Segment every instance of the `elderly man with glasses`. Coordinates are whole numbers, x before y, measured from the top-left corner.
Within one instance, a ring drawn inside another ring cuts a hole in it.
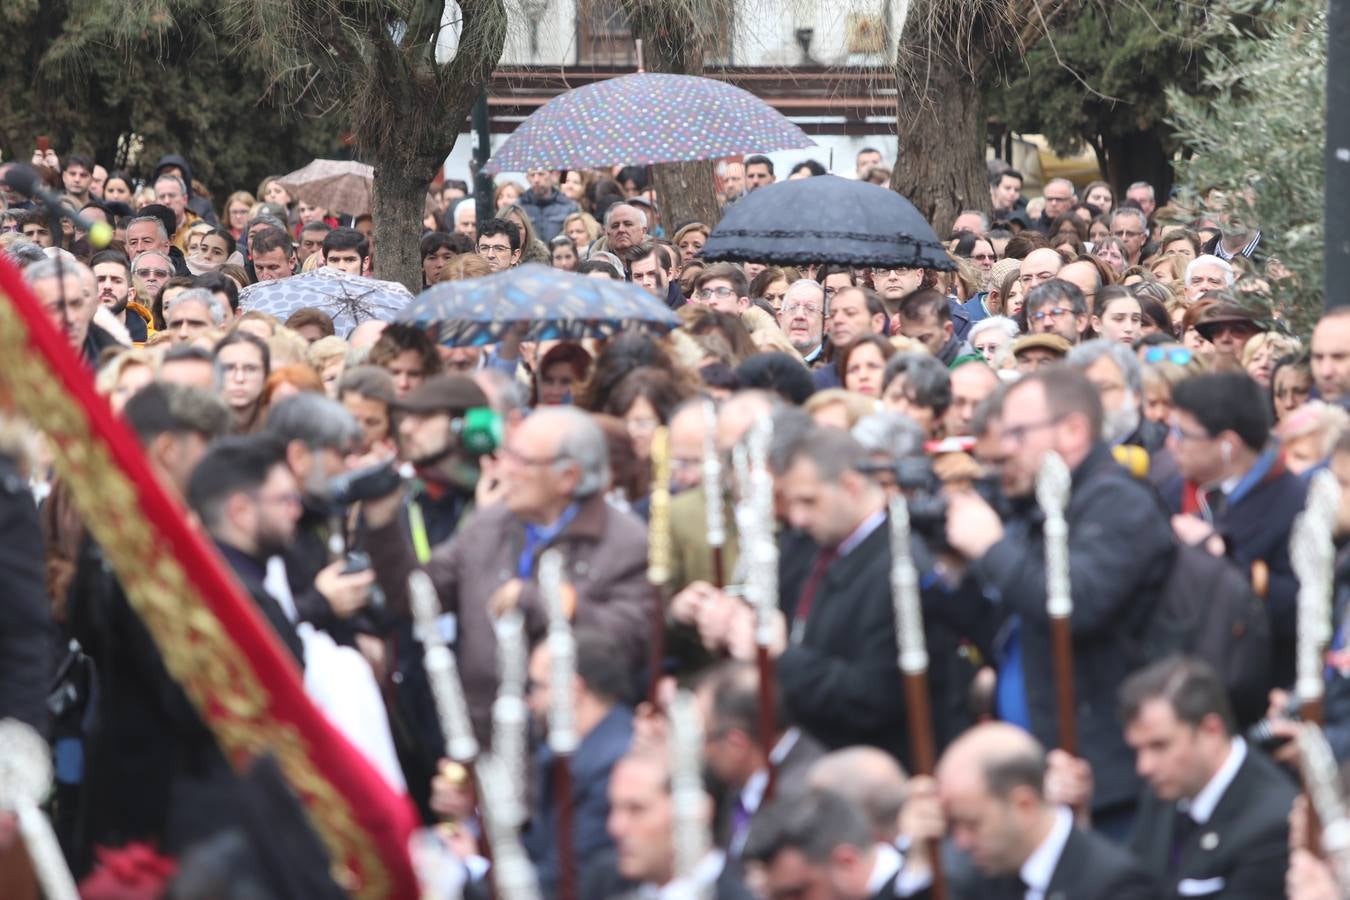
[[[523,610],[530,637],[542,637],[547,621],[538,583],[539,561],[547,549],[559,548],[565,561],[563,579],[575,588],[574,627],[589,627],[612,637],[636,679],[646,657],[654,598],[646,579],[646,529],[639,519],[610,505],[605,498],[611,482],[606,438],[601,428],[587,413],[573,407],[558,406],[538,409],[511,432],[497,453],[503,501],[477,509],[451,539],[433,549],[425,568],[435,585],[444,611],[455,616],[460,670],[475,731],[485,746],[490,742],[491,707],[498,685],[495,618],[511,607]],[[365,504],[366,523],[371,527],[367,544],[391,615],[408,615],[407,576],[418,565],[413,546],[397,513],[402,504],[399,493]]]
[[[1081,291],[1072,283],[1057,279],[1052,279],[1039,285],[1028,293],[1026,301],[1027,320],[1029,331],[1036,334],[1057,334],[1072,345],[1080,342],[1090,323],[1086,301]]]
[[[1149,230],[1146,216],[1141,210],[1130,207],[1122,207],[1114,211],[1111,216],[1111,235],[1122,241],[1128,253],[1127,267],[1139,264],[1146,244],[1149,238]]]

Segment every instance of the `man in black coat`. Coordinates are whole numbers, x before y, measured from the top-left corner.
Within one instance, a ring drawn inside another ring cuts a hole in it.
[[[1148,485],[1134,479],[1114,461],[1110,450],[1100,439],[1103,415],[1098,392],[1084,376],[1069,369],[1053,368],[1026,377],[1007,392],[1001,410],[1002,447],[1009,454],[1003,470],[1004,489],[1017,510],[1005,525],[990,506],[973,493],[949,496],[947,542],[970,563],[969,573],[1004,620],[994,655],[999,667],[996,708],[999,718],[1029,729],[1044,746],[1057,746],[1056,698],[1046,593],[1044,518],[1034,495],[1037,473],[1047,452],[1057,451],[1072,472],[1071,492],[1067,506],[1069,573],[1073,607],[1071,616],[1078,731],[1098,786],[1093,818],[1103,830],[1125,832],[1140,786],[1114,713],[1116,692],[1132,667],[1132,636],[1139,634],[1150,610],[1151,590],[1164,578],[1174,551],[1167,519]],[[989,603],[964,612],[976,618],[991,615]],[[933,612],[955,614],[961,610],[951,603]]]
[[[1126,722],[1126,738],[1138,755],[1138,770],[1151,786],[1142,803],[1129,846],[1143,867],[1159,875],[1168,895],[1261,899],[1284,896],[1284,875],[1288,862],[1288,816],[1297,790],[1291,779],[1272,762],[1234,733],[1234,718],[1222,683],[1206,663],[1191,658],[1166,659],[1135,674],[1121,689],[1121,713]]]
[[[265,587],[268,559],[281,553],[293,540],[302,505],[297,483],[286,465],[282,448],[271,438],[260,436],[221,439],[199,462],[188,483],[187,500],[242,585],[298,664],[303,667],[303,646],[294,626],[278,600]]]
[[[971,896],[996,900],[1022,900],[1031,895],[1053,900],[1154,900],[1161,895],[1155,882],[1124,851],[1100,837],[1078,829],[1068,808],[1054,806],[1044,796],[1046,762],[1043,748],[1022,729],[1003,723],[989,723],[973,728],[951,745],[936,768],[938,799],[953,843],[969,854],[985,881]]]
[[[808,532],[817,545],[814,563],[801,582],[782,584],[785,645],[777,660],[778,681],[789,717],[829,750],[862,743],[885,749],[908,765],[910,752],[890,586],[891,555],[885,492],[864,470],[870,458],[856,439],[837,429],[818,428],[808,433],[787,456],[781,480],[790,526]],[[950,702],[952,669],[943,662],[956,651],[954,635],[929,626],[930,692],[939,746],[967,725],[952,714],[961,704]]]
[[[926,896],[927,880],[912,890],[901,882],[902,857],[892,845],[874,842],[871,827],[862,809],[839,794],[824,788],[787,794],[767,805],[753,822],[745,849],[745,859],[760,864],[766,896],[825,898],[832,900],[887,900],[898,897]]]
[[[1276,686],[1289,686],[1293,681],[1297,583],[1289,556],[1289,539],[1293,521],[1305,504],[1306,484],[1283,467],[1278,446],[1269,443],[1269,408],[1263,389],[1244,373],[1224,372],[1188,378],[1173,391],[1172,444],[1180,475],[1163,493],[1174,514],[1172,524],[1180,540],[1232,560],[1246,574],[1257,561],[1263,563],[1268,573],[1267,604],[1273,642],[1273,673]]]
[[[0,719],[16,718],[45,735],[49,729],[46,702],[54,655],[55,636],[44,578],[42,541],[35,504],[25,478],[20,475],[13,458],[0,453],[0,572],[4,572],[5,600],[0,605]]]

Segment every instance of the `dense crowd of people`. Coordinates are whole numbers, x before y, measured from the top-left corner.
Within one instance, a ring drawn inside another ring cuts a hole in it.
[[[1300,583],[1290,537],[1315,475],[1328,470],[1343,490],[1333,535],[1339,551],[1350,541],[1350,311],[1333,307],[1303,336],[1269,297],[1286,271],[1236,200],[1213,192],[1191,207],[1148,186],[1051,180],[1028,199],[1020,172],[991,160],[989,198],[954,220],[947,270],[711,261],[701,257],[712,223],[667,221],[644,168],[527,173],[527,184],[500,178],[486,220],[463,182],[440,180],[428,190],[421,248],[424,287],[502,272],[527,262],[636,285],[676,312],[682,324],[668,335],[447,347],[422,328],[370,319],[343,334],[320,308],[302,308],[283,320],[239,303],[245,286],[329,267],[356,275],[378,271],[372,219],[304,202],[275,177],[216,206],[184,157],[168,155],[138,177],[44,149],[31,162],[71,211],[114,228],[109,248],[5,188],[0,246],[141,445],[150,468],[212,544],[278,638],[311,698],[394,790],[408,795],[449,861],[426,896],[488,896],[494,874],[472,778],[449,760],[414,621],[407,576],[422,568],[435,586],[478,745],[498,746],[504,621],[523,615],[530,745],[519,834],[544,898],[692,897],[847,900],[937,895],[974,898],[1347,897],[1308,822],[1298,780]],[[12,418],[0,430],[0,553],[8,598],[0,622],[0,716],[24,720],[50,740],[57,778],[48,812],[85,897],[279,897],[267,832],[248,822],[239,777],[181,689],[87,526],[90,510],[55,469],[39,435]],[[1064,748],[1038,473],[1052,451],[1073,473],[1066,511],[1077,748]],[[897,646],[890,503],[906,497],[923,614],[934,767],[920,758]],[[668,710],[676,689],[692,690],[701,720],[707,850],[692,868],[680,860],[688,810],[675,801]],[[1345,638],[1350,556],[1337,556],[1323,676],[1325,736],[1338,762],[1350,758],[1350,667]],[[745,598],[761,557],[747,550],[745,457],[765,432],[778,602],[767,618]],[[576,643],[574,682],[554,684],[540,558],[561,550]],[[571,692],[575,730],[567,816],[558,807],[548,714],[558,691]],[[720,201],[734,205],[778,178],[767,156],[718,163]],[[669,542],[669,579],[654,589],[648,570],[650,541]],[[887,184],[883,155],[867,149],[849,176]],[[1201,607],[1197,623],[1174,620],[1181,603]],[[13,829],[0,817],[0,853],[14,846]],[[787,179],[825,174],[807,159]]]

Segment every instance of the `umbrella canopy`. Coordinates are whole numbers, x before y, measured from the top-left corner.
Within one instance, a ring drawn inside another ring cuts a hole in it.
[[[438,284],[422,292],[413,303],[396,316],[395,321],[432,329],[434,339],[447,346],[478,346],[499,342],[515,325],[526,324],[522,340],[579,340],[586,337],[607,338],[624,331],[639,329],[664,334],[682,323],[664,303],[632,283],[583,276],[533,263],[482,277]]]
[[[701,251],[702,259],[773,264],[828,264],[950,270],[955,267],[931,226],[908,200],[894,191],[869,183],[826,175],[774,183],[754,190],[729,207]]]
[[[316,159],[301,169],[277,179],[293,196],[310,204],[322,207],[332,213],[356,216],[368,214],[372,211],[373,197],[373,167],[360,162]]]
[[[320,309],[333,319],[336,333],[344,338],[359,323],[372,319],[392,322],[396,314],[411,302],[412,296],[406,287],[399,283],[352,275],[334,268],[325,266],[308,273],[277,280],[257,282],[242,289],[239,296],[240,309],[265,311],[283,321],[300,308],[308,307]]]
[[[485,172],[522,171],[532,168],[566,169],[616,165],[645,165],[668,162],[705,160],[752,152],[761,153],[814,146],[814,142],[801,129],[751,93],[722,81],[692,76],[638,73],[592,83],[554,98],[528,117],[487,163]]]

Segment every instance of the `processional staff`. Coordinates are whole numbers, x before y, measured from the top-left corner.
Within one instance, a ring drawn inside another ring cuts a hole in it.
[[[657,691],[664,669],[666,614],[665,589],[671,573],[669,436],[666,426],[655,429],[650,448],[652,479],[648,524],[648,580],[652,589],[652,604],[651,655],[649,669],[648,701],[654,709],[658,702]]]
[[[1299,580],[1297,609],[1295,693],[1300,702],[1300,719],[1319,728],[1324,724],[1324,653],[1332,634],[1332,601],[1335,554],[1333,533],[1340,496],[1339,484],[1331,472],[1324,470],[1315,475],[1310,483],[1304,510],[1297,516],[1291,529],[1290,546],[1291,565]],[[1309,846],[1315,850],[1325,839],[1319,834],[1317,810],[1309,806]],[[1305,782],[1305,788],[1311,796],[1313,786]]]
[[[573,698],[576,663],[576,645],[568,615],[568,605],[564,597],[563,560],[560,550],[550,549],[541,556],[539,567],[539,585],[549,620],[548,643],[550,662],[550,706],[548,716],[548,741],[553,757],[552,783],[558,815],[556,836],[559,862],[559,899],[577,900],[577,885],[573,819],[574,807],[570,760],[579,743],[575,725]]]
[[[1059,746],[1072,756],[1078,756],[1078,742],[1071,624],[1072,604],[1067,523],[1065,513],[1071,490],[1071,475],[1063,459],[1053,451],[1048,451],[1042,462],[1036,482],[1036,496],[1045,516],[1043,531],[1045,550],[1046,597],[1052,643],[1052,660],[1056,691]]]
[[[705,500],[707,540],[712,554],[714,586],[720,589],[726,586],[725,574],[724,549],[726,539],[723,500],[721,463],[716,444],[716,408],[711,400],[703,403],[704,431],[702,473],[702,484]]]
[[[704,737],[696,701],[688,690],[680,690],[673,699],[669,712],[669,736],[674,858],[675,877],[695,887],[695,872],[712,845],[706,813],[702,758]],[[708,895],[705,889],[697,889],[692,896],[701,898]]]
[[[890,502],[889,513],[892,562],[891,583],[899,666],[904,684],[907,722],[913,764],[918,775],[933,775],[936,751],[927,675],[929,665],[923,621],[918,574],[912,558],[910,518],[904,495],[897,495]],[[937,900],[944,900],[947,895],[941,861],[939,839],[930,839],[927,850],[932,872],[932,896]]]
[[[742,531],[740,542],[741,554],[746,561],[745,568],[747,595],[755,616],[755,636],[758,689],[758,737],[766,759],[768,777],[762,802],[772,799],[776,781],[776,766],[769,757],[774,747],[777,726],[775,708],[776,667],[770,651],[779,604],[778,567],[779,563],[774,504],[774,484],[768,461],[769,448],[773,433],[772,419],[764,417],[752,427],[746,436],[746,460],[748,484],[742,486],[747,510],[742,518],[749,531]]]
[[[1347,814],[1344,796],[1344,786],[1339,775],[1338,767],[1324,733],[1320,727],[1311,723],[1303,723],[1297,735],[1300,770],[1309,802],[1310,824],[1316,823],[1320,847],[1309,847],[1329,861],[1333,875],[1342,892],[1350,891],[1350,819]]]
[[[492,748],[508,773],[514,790],[510,801],[515,806],[508,810],[509,817],[519,825],[523,825],[527,817],[525,787],[528,782],[528,719],[525,695],[528,664],[528,654],[523,614],[518,607],[513,607],[500,615],[495,624],[499,678],[499,689],[492,708],[493,727]]]
[[[51,900],[78,900],[78,892],[56,836],[39,805],[50,789],[52,781],[52,769],[49,750],[45,742],[29,725],[13,719],[0,720],[0,809],[15,813],[20,834],[44,895]]]

